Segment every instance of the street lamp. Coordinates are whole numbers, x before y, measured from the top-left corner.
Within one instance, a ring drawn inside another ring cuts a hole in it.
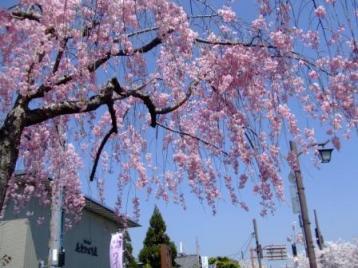
[[[302,154],[298,152],[297,149],[296,143],[292,141],[289,142],[291,152],[295,155],[296,159],[296,170],[294,170],[295,179],[300,206],[303,228],[306,246],[306,250],[309,261],[310,268],[317,268],[317,265],[312,236],[309,219],[307,203],[305,194],[304,189],[300,166],[298,157]],[[322,163],[329,163],[333,149],[327,149],[321,148],[318,149],[320,157]],[[317,146],[324,147],[328,142],[328,141],[322,144],[313,144],[310,146]]]
[[[319,150],[318,148],[319,156],[322,164],[323,163],[329,163],[331,159],[331,155],[333,150],[332,148],[320,148]]]

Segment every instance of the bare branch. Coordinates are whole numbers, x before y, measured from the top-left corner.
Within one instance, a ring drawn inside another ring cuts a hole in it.
[[[146,44],[139,48],[134,49],[130,51],[128,50],[120,50],[119,52],[112,54],[110,51],[106,53],[103,57],[97,60],[92,64],[88,66],[88,71],[92,72],[96,70],[102,65],[108,61],[113,55],[113,57],[122,56],[129,56],[133,55],[137,53],[144,53],[148,52],[163,42],[162,41],[159,37],[156,37]]]
[[[98,149],[95,159],[90,176],[90,181],[93,181],[98,164],[100,156],[105,145],[110,137],[113,133],[118,133],[117,121],[116,119],[115,110],[113,106],[113,102],[110,102],[108,105],[108,109],[111,116],[112,123],[112,127],[109,132],[105,135]]]
[[[218,14],[214,14],[210,15],[211,14],[207,14],[205,15],[200,15],[190,16],[189,19],[204,19],[209,18],[209,19],[211,18],[218,17]]]
[[[277,49],[278,48],[274,46],[269,44],[257,44],[252,42],[246,43],[239,41],[212,41],[205,39],[200,38],[196,38],[195,41],[198,43],[200,43],[212,45],[231,46],[237,46],[252,47],[256,47],[273,49]]]
[[[92,169],[89,180],[92,181],[93,181],[98,164],[101,153],[106,143],[112,134],[115,133],[113,128],[111,128],[109,132],[105,135],[101,143],[97,152],[96,156]]]
[[[133,32],[127,35],[127,37],[131,37],[145,33],[146,33],[158,30],[160,28],[158,27],[149,27],[151,28],[146,28],[139,31]],[[119,40],[114,40],[114,42],[119,42]]]
[[[28,126],[40,123],[52,118],[62,115],[70,114],[83,113],[95,110],[102,105],[107,104],[113,101],[112,98],[114,86],[111,79],[103,89],[101,93],[97,95],[93,96],[87,100],[65,101],[58,103],[52,104],[46,107],[30,110],[26,113],[25,126]]]
[[[189,133],[173,129],[160,123],[157,123],[157,125],[165,129],[178,134],[185,136],[187,136],[196,140],[210,147],[212,147],[219,151],[226,156],[230,156],[228,155],[230,154],[223,150],[219,147],[211,143],[200,138]]]
[[[146,105],[151,117],[151,127],[155,127],[157,123],[156,117],[157,113],[156,112],[156,108],[152,100],[149,95],[146,95],[137,91],[133,91],[130,95],[137,98],[141,99],[145,105]]]
[[[11,13],[11,16],[16,19],[23,20],[25,20],[26,19],[35,21],[40,22],[41,16],[39,16],[31,12],[32,13],[28,13],[23,11],[15,11]]]
[[[118,133],[118,129],[116,117],[116,112],[113,105],[114,104],[113,101],[109,102],[108,107],[108,108],[111,118],[112,124],[112,128],[114,132],[114,133]]]
[[[162,108],[160,109],[156,109],[156,114],[166,114],[174,111],[183,105],[190,97],[191,96],[193,87],[197,86],[199,82],[197,81],[193,82],[192,82],[184,99],[175,105],[171,107]]]
[[[44,94],[52,90],[53,86],[47,86],[43,84],[37,89],[37,90],[35,93],[29,96],[28,95],[28,100],[34,99],[37,98],[44,97]],[[57,86],[65,84],[73,79],[73,76],[63,76],[58,82],[53,85],[56,86]]]
[[[231,46],[235,46],[254,47],[272,49],[278,50],[279,49],[275,46],[268,44],[261,44],[253,43],[253,39],[250,43],[245,43],[238,41],[211,41],[204,39],[198,38],[197,37],[196,42],[204,44],[212,45]],[[321,71],[330,76],[333,75],[328,71],[318,66],[297,52],[293,51],[289,51],[290,55],[285,55],[285,57],[296,60],[301,61],[309,68],[313,68],[312,67],[316,68],[320,71]],[[280,57],[283,55],[276,55],[276,57]]]
[[[127,90],[123,89],[116,78],[113,78],[111,82],[114,86],[113,90],[119,95],[125,97],[133,96],[134,97],[141,99],[145,105],[146,105],[151,117],[151,126],[154,127],[156,126],[156,115],[157,115],[155,106],[149,95],[146,95],[138,91],[144,88],[147,83],[139,87],[135,90]]]
[[[158,78],[155,78],[133,90],[126,90],[121,86],[116,78],[113,78],[111,82],[114,86],[113,90],[119,95],[123,97],[128,97],[130,96],[141,99],[146,106],[150,114],[151,118],[151,127],[155,127],[157,124],[157,115],[160,114],[166,114],[174,111],[184,104],[189,98],[191,96],[192,92],[192,87],[198,84],[199,82],[197,81],[192,83],[190,86],[185,98],[175,105],[171,107],[161,108],[163,109],[158,109],[156,108],[154,103],[150,96],[140,92],[140,90],[141,90],[152,81]]]
[[[68,41],[70,39],[66,38],[61,42],[60,48],[56,57],[55,63],[54,64],[52,74],[56,73],[59,67],[62,57]]]

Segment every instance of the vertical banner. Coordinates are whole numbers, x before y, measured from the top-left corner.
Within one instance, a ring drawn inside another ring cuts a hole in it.
[[[110,268],[123,268],[123,234],[119,232],[118,233],[112,234],[110,245]]]

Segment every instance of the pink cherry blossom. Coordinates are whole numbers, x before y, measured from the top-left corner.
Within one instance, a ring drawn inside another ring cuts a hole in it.
[[[267,27],[266,22],[262,14],[260,14],[260,15],[257,19],[253,20],[251,26],[256,30],[265,29]]]
[[[234,20],[235,20],[236,16],[236,13],[230,8],[226,6],[222,7],[224,8],[218,10],[219,17],[220,16],[221,16],[225,22],[230,22]]]
[[[319,260],[317,268],[332,267],[343,268],[347,267],[352,268],[358,266],[358,248],[357,241],[345,241],[339,240],[341,241],[331,241],[325,242],[325,247],[317,252],[317,258]],[[297,257],[292,258],[292,262],[293,262],[295,266],[304,268],[309,267],[308,259],[305,254],[306,253],[300,252]]]
[[[316,16],[320,18],[324,18],[326,15],[326,9],[322,6],[318,6],[315,10],[315,12],[314,10]]]
[[[245,22],[242,15],[245,10],[237,10],[233,1],[226,1],[227,6],[212,11],[205,1],[197,1],[192,10],[180,1],[162,0],[132,1],[27,0],[10,10],[0,9],[0,185],[7,185],[6,200],[12,200],[16,212],[21,211],[32,198],[38,199],[38,206],[49,205],[58,192],[63,188],[67,227],[72,226],[80,217],[85,202],[80,184],[89,180],[97,187],[100,202],[107,201],[106,184],[114,183],[116,213],[126,210],[124,199],[132,200],[132,212],[138,216],[141,193],[147,198],[152,196],[186,206],[184,194],[189,190],[216,212],[218,199],[227,198],[235,205],[247,210],[249,205],[239,198],[245,189],[253,190],[259,197],[263,215],[273,211],[275,201],[283,199],[283,182],[280,176],[282,155],[286,155],[290,168],[297,169],[297,159],[286,151],[284,138],[295,140],[303,153],[313,149],[308,146],[316,142],[317,133],[324,133],[338,150],[342,136],[347,136],[358,126],[357,89],[358,74],[357,51],[354,31],[356,24],[356,7],[348,0],[347,12],[339,12],[333,0],[317,8],[314,1],[308,1],[307,8],[298,11],[296,6],[271,0],[256,0],[257,10],[253,21]],[[21,185],[14,174],[16,166],[24,170]],[[306,128],[311,123],[322,126],[323,131]],[[3,199],[5,187],[0,187],[0,204],[4,208]],[[306,22],[315,15],[320,21]]]

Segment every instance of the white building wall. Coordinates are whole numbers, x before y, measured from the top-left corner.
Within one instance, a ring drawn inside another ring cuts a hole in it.
[[[26,219],[17,219],[19,220],[4,221],[0,222],[0,267],[13,268],[30,268],[38,266],[37,258],[34,247],[29,221]]]
[[[117,225],[113,222],[106,219],[90,211],[84,209],[81,221],[72,228],[64,233],[65,263],[66,268],[85,268],[109,267],[109,246],[111,234],[118,231]],[[37,256],[37,260],[44,260],[47,264],[49,249],[48,244],[49,238],[50,206],[41,206],[36,199],[30,201],[29,205],[18,214],[14,214],[11,203],[6,207],[5,220],[29,218],[28,224],[32,234],[34,255]],[[5,239],[1,239],[0,243],[9,243],[5,241],[13,240],[12,234]],[[44,222],[39,225],[37,222],[38,217],[44,217]],[[17,237],[23,237],[24,233],[18,233]],[[24,266],[27,268],[38,267],[37,264],[34,266]],[[29,212],[34,214],[29,217],[25,214]],[[32,258],[28,253],[24,258]],[[17,268],[23,266],[13,266]]]

